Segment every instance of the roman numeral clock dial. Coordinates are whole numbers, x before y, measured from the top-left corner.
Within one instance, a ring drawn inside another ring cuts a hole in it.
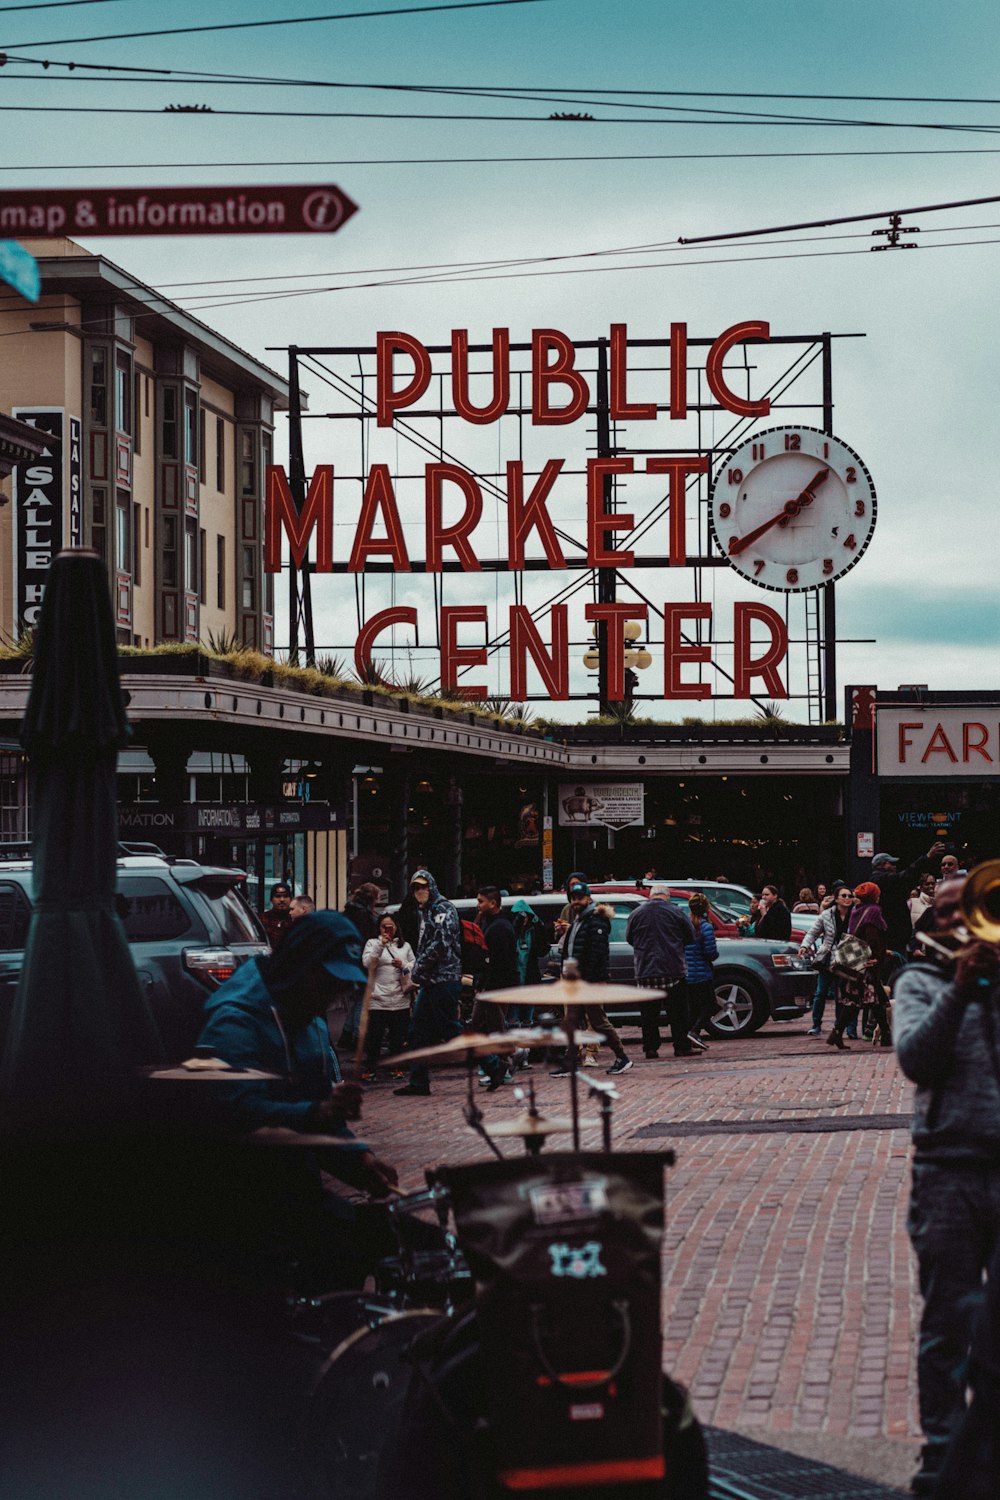
[[[809,427],[778,427],[754,435],[733,452],[716,474],[710,498],[710,521],[715,540],[732,569],[762,587],[782,592],[809,590],[841,577],[856,563],[871,541],[876,517],[876,494],[869,471],[856,453],[838,438]]]

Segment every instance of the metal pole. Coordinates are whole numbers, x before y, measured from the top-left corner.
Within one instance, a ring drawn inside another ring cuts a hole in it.
[[[304,508],[306,488],[302,430],[301,398],[298,367],[298,351],[296,346],[289,347],[289,487],[297,513],[301,515]],[[307,665],[315,666],[315,644],[311,603],[311,592],[308,559],[304,560],[300,589],[297,569],[291,556],[289,562],[289,660],[297,663],[299,644],[299,624],[301,619],[304,629],[304,639]]]
[[[833,722],[838,716],[836,613],[835,586],[831,581],[823,588],[824,719]],[[824,431],[830,436],[833,432],[832,355],[832,339],[828,332],[823,337],[823,359],[822,363]]]
[[[608,354],[607,339],[598,339],[596,389],[596,453],[599,458],[612,457],[609,402]],[[599,711],[603,716],[610,712],[608,672],[608,629],[606,623],[598,623],[596,630],[597,647],[599,659],[598,677]],[[599,568],[597,572],[597,599],[599,603],[612,603],[616,597],[616,571],[612,568]],[[603,481],[603,507],[606,513],[612,509],[613,486],[612,478],[609,474]]]

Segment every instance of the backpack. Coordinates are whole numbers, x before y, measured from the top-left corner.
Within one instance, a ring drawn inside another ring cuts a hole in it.
[[[486,938],[480,927],[473,921],[461,917],[461,964],[463,973],[475,978],[481,974],[486,965],[488,954]]]

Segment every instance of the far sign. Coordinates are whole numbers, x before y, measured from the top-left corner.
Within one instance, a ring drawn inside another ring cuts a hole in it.
[[[644,822],[644,783],[574,784],[570,783],[559,786],[559,824],[564,827],[602,827],[619,829]]]
[[[11,240],[0,240],[0,278],[31,302],[37,302],[40,295],[40,275],[37,259],[15,241]]]
[[[359,208],[338,186],[320,184],[297,185],[225,187],[127,188],[76,190],[55,189],[0,191],[0,232],[39,237],[167,235],[227,235],[289,233],[330,234],[341,228]]]

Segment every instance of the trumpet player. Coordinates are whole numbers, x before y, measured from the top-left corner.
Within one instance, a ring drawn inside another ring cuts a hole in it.
[[[976,1315],[983,1299],[983,1277],[1000,1240],[1000,949],[994,941],[963,941],[967,902],[966,881],[951,878],[938,884],[933,899],[935,929],[927,955],[903,970],[894,992],[894,1036],[899,1063],[905,1075],[917,1085],[912,1130],[914,1149],[908,1229],[918,1262],[923,1308],[917,1359],[920,1410],[924,1439],[919,1470],[912,1481],[913,1494],[932,1494],[949,1442],[966,1408],[966,1364]],[[1000,863],[995,889],[1000,889]]]

